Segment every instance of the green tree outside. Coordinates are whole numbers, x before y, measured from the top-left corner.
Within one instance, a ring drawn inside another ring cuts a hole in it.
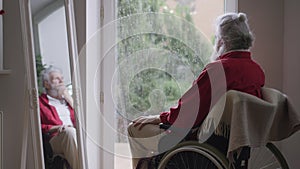
[[[157,114],[162,111],[167,111],[172,106],[176,105],[177,101],[184,92],[191,86],[192,82],[199,74],[205,65],[208,63],[211,52],[211,45],[209,41],[199,34],[199,30],[194,27],[189,4],[192,0],[185,4],[178,4],[174,9],[170,9],[167,4],[167,0],[118,0],[118,8],[117,15],[120,20],[118,24],[117,31],[118,42],[117,47],[118,55],[116,59],[119,71],[118,80],[115,90],[116,95],[117,111],[119,114],[118,120],[122,120],[126,123],[135,118],[141,115],[148,115]],[[140,17],[133,23],[129,22],[129,18],[149,13],[149,17],[154,16],[158,16],[150,21],[145,17]],[[148,31],[149,25],[155,29],[159,29],[166,34],[160,34]],[[129,37],[123,36],[131,31],[142,32]],[[179,33],[182,40],[170,35],[175,35]],[[120,142],[125,139],[118,138]],[[131,69],[138,71],[130,71]],[[143,69],[143,66],[148,68]],[[189,70],[186,71],[187,66]]]

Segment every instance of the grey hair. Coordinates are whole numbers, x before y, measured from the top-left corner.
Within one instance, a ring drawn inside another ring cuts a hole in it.
[[[253,46],[254,37],[249,27],[248,20],[246,14],[242,13],[227,13],[223,15],[222,15],[217,18],[216,27],[217,28],[216,33],[216,38],[221,39],[223,40],[224,46],[225,47],[224,52],[226,52],[232,50],[237,50],[242,49],[246,50]]]
[[[43,84],[39,84],[44,87],[44,83],[45,81],[50,82],[50,78],[49,80],[50,76],[49,78],[50,73],[54,72],[58,72],[62,74],[62,70],[56,67],[51,65],[52,66],[50,66],[42,71],[40,75],[40,82]]]

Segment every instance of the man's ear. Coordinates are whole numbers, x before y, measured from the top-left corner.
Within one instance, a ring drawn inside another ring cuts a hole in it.
[[[224,44],[224,40],[221,38],[220,38],[217,43],[218,43],[218,47],[222,46]]]
[[[45,80],[44,83],[43,81],[45,89],[50,89],[51,87],[51,86],[48,81]]]

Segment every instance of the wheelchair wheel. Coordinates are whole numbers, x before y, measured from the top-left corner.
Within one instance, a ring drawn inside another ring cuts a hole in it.
[[[228,166],[228,162],[224,157],[224,155],[215,148],[209,145],[210,144],[203,143],[201,144],[195,141],[188,141],[179,144],[164,155],[164,156],[160,162],[158,169],[226,169]]]
[[[285,159],[278,149],[277,149],[275,145],[271,143],[266,144],[268,145],[262,147],[256,148],[252,148],[248,165],[248,169],[289,169],[288,165]]]

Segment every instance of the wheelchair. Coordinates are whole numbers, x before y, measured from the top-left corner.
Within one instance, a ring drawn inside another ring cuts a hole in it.
[[[160,156],[154,157],[156,162],[151,164],[153,168],[162,169],[289,169],[288,165],[284,157],[274,144],[270,142],[265,145],[265,146],[257,148],[251,148],[247,146],[243,147],[242,148],[238,156],[236,153],[234,156],[234,163],[230,163],[226,156],[228,141],[225,137],[213,134],[206,142],[202,143],[198,141],[192,139],[188,139],[184,138],[180,143],[165,153]],[[168,144],[166,143],[159,143],[162,144]]]
[[[44,157],[45,169],[72,169],[67,161],[63,156],[63,155],[58,154],[54,154],[52,150],[51,146],[49,142],[50,137],[50,133],[45,133],[47,134],[42,134],[43,143]]]
[[[295,112],[288,101],[287,96],[274,89],[268,88],[262,88],[263,99],[240,92],[236,91],[229,91],[219,100],[226,99],[222,106],[217,102],[199,128],[193,129],[177,144],[173,147],[169,146],[172,137],[166,138],[162,137],[158,146],[158,152],[163,152],[153,157],[139,161],[138,168],[144,165],[144,161],[148,165],[148,169],[239,169],[289,169],[287,162],[282,154],[273,142],[282,140],[290,136],[300,129],[294,126],[300,125],[300,118],[299,113]],[[240,134],[251,129],[253,132],[239,139]],[[161,124],[160,127],[166,130],[170,130],[171,125]],[[245,140],[250,142],[237,141],[238,145],[232,146],[232,140]],[[235,119],[236,116],[242,116],[240,121]],[[211,123],[209,119],[218,119]],[[179,132],[171,130],[166,133]],[[256,140],[253,141],[253,136],[257,136]],[[221,135],[219,130],[223,130]],[[256,141],[261,141],[258,145]],[[166,149],[161,147],[171,147]],[[246,120],[248,124],[244,124]],[[260,124],[256,123],[260,120]],[[252,129],[248,123],[252,125]],[[227,124],[226,128],[223,124]],[[278,125],[280,121],[280,128]]]

